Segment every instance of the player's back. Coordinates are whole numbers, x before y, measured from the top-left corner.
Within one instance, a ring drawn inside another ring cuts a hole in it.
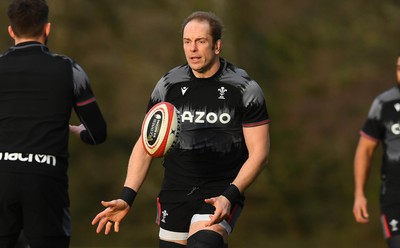
[[[49,154],[66,157],[68,141],[68,124],[73,104],[73,83],[71,62],[63,57],[55,55],[49,52],[46,47],[38,43],[30,42],[12,48],[5,54],[0,57],[0,152],[38,153],[43,154]]]

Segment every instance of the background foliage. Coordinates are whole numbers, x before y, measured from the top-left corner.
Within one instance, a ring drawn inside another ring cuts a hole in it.
[[[183,19],[194,10],[213,11],[224,20],[226,27],[224,38],[223,57],[246,70],[264,89],[272,121],[271,126],[272,149],[268,167],[247,192],[247,204],[231,238],[230,247],[325,247],[384,247],[378,217],[379,155],[376,159],[368,187],[371,223],[367,225],[356,224],[352,216],[353,190],[352,160],[360,129],[373,99],[377,94],[395,84],[395,65],[398,53],[400,18],[400,4],[393,0],[382,1],[274,0],[265,1],[221,0],[186,1],[170,0],[131,1],[127,0],[48,0],[51,10],[52,33],[49,42],[50,50],[73,57],[86,71],[109,126],[109,138],[106,143],[96,147],[86,146],[72,136],[70,145],[71,161],[69,174],[73,221],[72,247],[157,247],[157,230],[155,223],[155,199],[162,176],[160,161],[156,160],[131,212],[122,224],[120,233],[107,236],[95,234],[95,227],[90,225],[91,220],[102,208],[100,200],[108,200],[120,195],[131,149],[138,136],[148,98],[156,82],[169,69],[184,62],[181,41],[180,25]],[[3,52],[13,43],[8,36],[6,12],[8,1],[2,0],[0,4],[0,48]]]

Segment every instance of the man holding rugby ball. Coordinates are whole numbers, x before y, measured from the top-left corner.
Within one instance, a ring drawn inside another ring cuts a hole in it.
[[[178,144],[164,158],[165,173],[163,183],[157,199],[157,223],[160,227],[159,236],[161,248],[172,247],[226,247],[228,238],[244,205],[244,192],[255,180],[265,166],[269,153],[269,118],[263,93],[258,84],[243,70],[236,67],[221,57],[223,25],[219,18],[212,13],[199,11],[191,14],[182,25],[183,45],[187,63],[171,70],[159,80],[150,98],[148,109],[160,102],[171,102],[181,113],[181,129]],[[119,232],[119,224],[128,212],[135,197],[143,182],[151,164],[152,157],[146,153],[140,138],[133,149],[129,162],[124,188],[120,199],[101,203],[107,208],[94,218],[92,224],[98,224],[97,233],[105,227],[105,234],[109,233],[114,223],[114,231]]]

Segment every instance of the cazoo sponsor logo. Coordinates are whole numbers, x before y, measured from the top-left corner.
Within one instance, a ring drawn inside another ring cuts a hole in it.
[[[212,112],[207,113],[201,111],[197,111],[193,114],[192,112],[188,111],[184,111],[181,115],[181,121],[183,122],[198,123],[208,123],[213,124],[218,122],[224,124],[228,124],[231,120],[231,116],[227,113],[223,113],[219,114]]]
[[[400,125],[399,123],[395,123],[397,124],[393,124],[391,127],[391,131],[394,133],[392,134],[399,135],[400,135]]]
[[[52,166],[56,166],[56,157],[52,155],[39,154],[25,153],[16,153],[4,152],[0,152],[0,161],[17,161],[31,163],[36,162],[36,163],[52,165]]]

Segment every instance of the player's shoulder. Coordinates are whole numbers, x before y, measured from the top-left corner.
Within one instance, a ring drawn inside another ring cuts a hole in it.
[[[86,73],[82,67],[76,61],[70,57],[64,54],[60,54],[48,51],[49,55],[54,57],[54,58],[64,62],[68,67],[72,68],[72,72],[74,76],[75,82],[82,81],[85,86],[88,82]]]
[[[66,55],[57,53],[49,50],[46,50],[45,52],[47,55],[59,60],[65,61],[71,64],[71,65],[75,64],[75,61],[73,59]]]
[[[381,114],[383,110],[385,107],[389,107],[391,106],[390,102],[396,101],[400,99],[400,89],[397,85],[379,94],[373,101],[368,114],[369,118],[376,119],[381,119]]]
[[[169,83],[173,83],[185,81],[188,81],[190,78],[191,77],[190,68],[188,64],[184,64],[173,68],[165,74],[163,75],[162,80]]]
[[[388,102],[400,99],[400,86],[395,86],[383,92],[376,97],[376,101],[377,100],[381,102]]]
[[[221,66],[223,67],[221,73],[220,77],[220,81],[227,82],[234,84],[244,84],[255,83],[255,82],[249,75],[245,70],[221,58]]]
[[[263,92],[259,84],[253,79],[249,75],[245,70],[221,58],[221,64],[223,67],[220,77],[220,81],[228,84],[240,90],[244,95],[248,95],[253,97],[257,96],[261,99],[263,99]]]
[[[231,73],[238,75],[242,77],[249,77],[248,73],[244,69],[239,67],[228,61],[224,59],[221,59],[221,62],[224,67],[226,72]]]

